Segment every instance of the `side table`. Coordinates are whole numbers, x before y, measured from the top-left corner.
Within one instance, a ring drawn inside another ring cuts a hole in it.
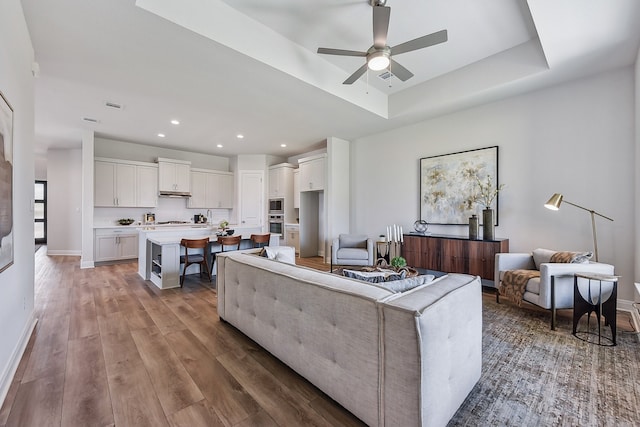
[[[573,335],[585,341],[592,343],[589,339],[589,336],[594,334],[589,329],[590,314],[595,311],[598,323],[597,342],[598,345],[616,345],[616,320],[617,298],[617,283],[620,276],[591,273],[576,273],[574,281],[574,292]],[[611,326],[611,339],[602,336],[601,317],[604,316],[605,324]],[[577,331],[577,325],[580,319],[585,314],[587,314],[587,331]],[[611,344],[602,344],[602,337],[611,342]],[[579,284],[579,279],[583,279],[583,286]],[[592,282],[597,282],[597,285],[592,286]],[[586,286],[584,286],[584,281],[586,281]],[[577,334],[584,335],[583,337]]]

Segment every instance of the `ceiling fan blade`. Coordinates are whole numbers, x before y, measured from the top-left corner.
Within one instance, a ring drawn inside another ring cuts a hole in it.
[[[352,74],[348,79],[343,82],[343,84],[348,85],[352,84],[362,76],[367,70],[367,63],[365,63],[365,64]]]
[[[391,55],[396,55],[420,49],[448,41],[447,30],[442,30],[437,32],[424,36],[414,39],[398,45],[391,48]]]
[[[318,48],[317,53],[319,54],[338,55],[345,56],[366,57],[367,53],[365,52],[356,51],[339,49],[325,48]]]
[[[374,47],[378,48],[382,48],[386,46],[387,38],[390,16],[390,7],[378,6],[373,6],[373,31]]]
[[[391,73],[404,82],[405,81],[412,77],[413,77],[413,73],[412,73],[403,66],[401,65],[397,62],[392,59],[390,61],[390,69]]]

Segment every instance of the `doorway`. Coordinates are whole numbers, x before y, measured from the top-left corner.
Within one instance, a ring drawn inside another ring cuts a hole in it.
[[[34,228],[35,244],[39,245],[46,244],[47,240],[47,182],[36,180],[34,190]]]

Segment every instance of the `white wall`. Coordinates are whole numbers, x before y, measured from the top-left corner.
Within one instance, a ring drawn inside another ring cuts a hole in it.
[[[35,171],[35,180],[39,180],[46,181],[47,179],[47,164],[46,155],[36,154],[34,159]]]
[[[0,405],[3,401],[33,325],[34,281],[34,233],[32,205],[34,194],[34,85],[31,70],[34,54],[21,6],[20,0],[3,0],[0,4],[0,89],[14,110],[13,133],[13,201],[14,264],[0,274]]]
[[[158,157],[174,159],[179,160],[190,161],[193,168],[201,168],[222,171],[229,171],[229,158],[225,157],[165,148],[122,141],[113,140],[95,137],[95,142],[94,151],[96,157],[100,157],[147,162],[155,162]]]
[[[634,266],[635,266],[634,275],[635,282],[640,282],[640,194],[640,169],[636,166],[640,164],[640,49],[636,55],[635,72],[635,77],[634,79],[635,85],[635,158],[636,170],[634,179],[635,187],[635,243]],[[635,297],[635,302],[640,302],[640,291],[636,290]]]
[[[58,150],[49,150],[47,154],[48,200],[47,223],[47,250],[49,255],[80,255],[82,250],[82,149],[60,149]]]
[[[633,184],[635,176],[634,83],[633,69],[629,67],[444,116],[352,142],[352,231],[376,236],[383,233],[385,225],[395,223],[411,231],[413,222],[419,218],[419,158],[497,145],[499,149],[499,180],[507,186],[500,195],[499,225],[495,236],[510,238],[510,252],[530,251],[538,247],[572,250],[592,250],[591,220],[588,213],[565,204],[558,213],[545,209],[542,204],[555,192],[563,193],[566,199],[612,217],[616,221],[597,220],[600,261],[612,263],[621,276],[619,299],[633,299],[635,217],[634,212],[635,189]],[[467,226],[431,226],[430,231],[444,234],[467,235]]]

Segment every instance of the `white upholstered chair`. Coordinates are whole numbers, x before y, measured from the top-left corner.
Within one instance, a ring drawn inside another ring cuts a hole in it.
[[[331,270],[333,270],[333,265],[362,266],[373,266],[374,262],[374,249],[373,240],[365,235],[340,234],[339,237],[333,240],[331,251]]]
[[[500,283],[503,279],[506,271],[513,270],[536,270],[540,271],[540,276],[529,279],[522,297],[523,300],[546,309],[561,308],[572,308],[574,295],[574,273],[591,273],[614,274],[614,266],[609,264],[589,261],[577,263],[550,262],[551,257],[556,251],[545,249],[537,249],[530,253],[500,253],[495,255],[495,287],[499,289]],[[555,307],[552,307],[551,285],[552,277],[554,278],[555,298]]]

